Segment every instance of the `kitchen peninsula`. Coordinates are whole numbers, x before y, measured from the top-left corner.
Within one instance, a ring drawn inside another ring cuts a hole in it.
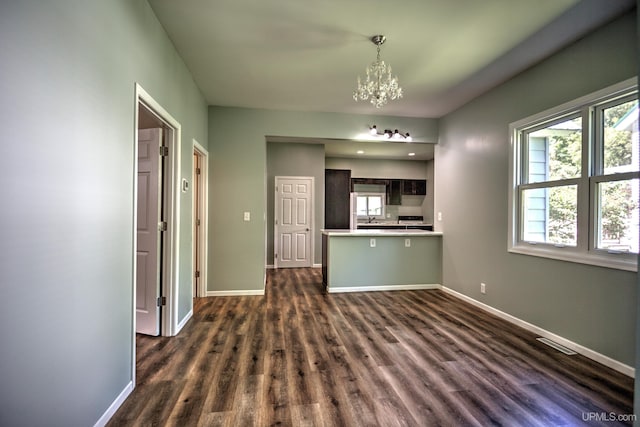
[[[322,230],[322,260],[323,282],[328,292],[352,292],[382,290],[404,290],[437,288],[441,285],[442,251],[442,233],[422,230]]]

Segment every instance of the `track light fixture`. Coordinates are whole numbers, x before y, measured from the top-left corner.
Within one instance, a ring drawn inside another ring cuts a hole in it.
[[[374,138],[379,139],[385,139],[403,141],[407,142],[411,142],[412,140],[411,136],[410,136],[409,132],[400,132],[396,129],[392,131],[391,129],[385,129],[383,133],[379,133],[376,125],[372,125],[369,129],[369,135]]]

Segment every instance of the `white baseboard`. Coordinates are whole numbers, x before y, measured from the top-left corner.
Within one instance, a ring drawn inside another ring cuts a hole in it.
[[[470,303],[477,307],[538,335],[547,338],[560,344],[582,355],[630,377],[635,378],[635,368],[618,361],[574,342],[553,333],[509,314],[501,311],[449,288],[443,286],[442,290],[460,299]]]
[[[407,285],[389,285],[375,286],[353,287],[328,287],[326,292],[333,293],[358,292],[381,291],[415,290],[438,289],[442,287],[440,284],[409,284]]]
[[[266,269],[274,269],[276,268],[275,265],[271,264],[267,264],[269,265],[266,265]],[[321,268],[322,266],[322,264],[318,264],[314,263],[311,268]]]
[[[206,294],[207,297],[224,296],[263,296],[266,292],[263,290],[232,290],[228,291],[207,291]]]
[[[95,424],[94,427],[104,427],[116,412],[133,390],[133,383],[131,380],[127,385]]]
[[[175,335],[177,335],[186,324],[193,315],[193,309],[191,309],[187,314],[183,320],[177,325],[177,328],[175,332]]]

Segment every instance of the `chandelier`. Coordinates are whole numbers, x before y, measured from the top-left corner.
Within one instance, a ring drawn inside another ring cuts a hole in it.
[[[366,78],[365,83],[361,82],[360,76],[358,76],[357,83],[357,88],[353,94],[354,101],[365,100],[369,100],[376,108],[380,108],[387,103],[389,99],[394,100],[402,97],[402,88],[399,86],[397,77],[392,76],[391,67],[381,60],[380,55],[380,46],[385,42],[386,38],[384,35],[376,35],[370,39],[377,47],[377,59],[366,68]]]

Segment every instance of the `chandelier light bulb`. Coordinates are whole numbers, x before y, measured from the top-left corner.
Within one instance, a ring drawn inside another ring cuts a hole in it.
[[[384,35],[376,35],[370,39],[377,47],[377,59],[366,68],[366,81],[362,82],[359,75],[357,79],[357,87],[353,94],[354,101],[365,100],[369,100],[376,108],[380,108],[387,103],[389,99],[393,100],[402,98],[402,88],[399,86],[397,77],[392,75],[391,67],[384,62],[380,57],[380,46],[385,42],[386,38]]]

